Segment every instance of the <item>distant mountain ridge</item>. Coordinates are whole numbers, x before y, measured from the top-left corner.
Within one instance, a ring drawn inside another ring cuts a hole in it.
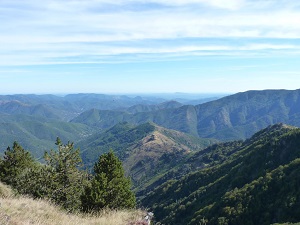
[[[33,123],[36,131],[40,127],[33,121],[47,121],[47,126],[40,126],[45,128],[49,126],[50,130],[55,130],[57,134],[43,136],[51,139],[43,140],[44,148],[50,148],[55,141],[52,137],[61,135],[68,140],[77,142],[96,132],[102,132],[121,122],[126,122],[136,125],[152,122],[162,127],[183,132],[197,137],[218,139],[224,141],[242,139],[247,138],[259,130],[270,125],[280,122],[300,126],[300,90],[266,90],[264,91],[250,91],[239,93],[199,105],[182,105],[175,101],[166,101],[155,97],[132,97],[108,95],[86,94],[69,95],[62,97],[51,95],[10,95],[0,96],[0,122],[6,125],[0,126],[0,132],[4,134],[1,144],[2,148],[6,148],[14,140],[28,140],[26,143],[39,141],[36,136],[28,135],[27,128],[20,128],[25,125],[24,120],[29,121],[25,124]],[[67,134],[63,131],[59,132],[62,127],[67,127],[66,123],[73,124],[75,132],[84,133],[81,139],[78,135]],[[38,151],[37,145],[23,144],[26,149],[34,148],[34,152]],[[46,134],[46,130],[41,130],[41,134]],[[8,126],[11,132],[7,133]],[[17,120],[22,123],[17,124]],[[83,127],[83,132],[79,131]],[[14,133],[18,133],[17,137]]]
[[[159,111],[165,109],[174,109],[183,105],[179,102],[171,101],[155,96],[130,97],[122,95],[88,94],[72,94],[64,96],[24,94],[19,94],[15,95],[0,95],[0,132],[2,136],[0,143],[0,154],[15,140],[19,141],[22,146],[32,152],[38,158],[42,156],[45,150],[48,150],[54,147],[56,137],[59,136],[65,141],[71,141],[78,142],[95,133],[102,132],[110,128],[135,112],[148,112]],[[70,122],[71,119],[82,113],[84,122],[79,123],[74,121]],[[99,121],[102,121],[101,126],[98,126]],[[102,110],[101,116],[97,111]],[[141,120],[140,124],[144,122]]]
[[[21,94],[15,95],[0,95],[0,113],[9,114],[23,114],[37,116],[45,116],[49,118],[62,119],[60,120],[68,121],[83,112],[91,109],[123,111],[130,113],[145,112],[154,111],[167,108],[177,108],[183,105],[183,104],[173,100],[169,100],[152,96],[142,96],[130,97],[123,95],[90,94],[70,94],[65,96],[47,95]],[[207,101],[210,99],[200,99],[198,101]]]
[[[300,89],[292,91],[286,90],[275,90],[253,91],[249,91],[225,97],[221,99],[208,103],[206,103],[196,106],[198,121],[197,129],[200,136],[208,137],[212,136],[221,139],[230,139],[224,135],[231,134],[231,139],[235,139],[239,137],[247,138],[257,131],[269,125],[280,123],[286,123],[296,126],[300,126]]]
[[[50,116],[50,118],[54,118],[63,120],[67,121],[73,118],[79,114],[85,111],[90,109],[95,108],[103,110],[123,110],[135,105],[139,104],[143,104],[147,105],[152,104],[158,104],[163,102],[166,100],[152,97],[151,98],[143,97],[133,97],[133,98],[125,96],[116,95],[94,94],[73,94],[67,95],[62,97],[53,95],[35,95],[31,94],[25,95],[19,94],[17,95],[0,95],[0,113],[13,114],[21,114],[34,115]],[[39,112],[34,111],[38,108],[43,108],[44,112],[45,110],[44,115]]]
[[[137,197],[141,205],[154,211],[156,219],[163,224],[182,225],[180,224],[196,225],[200,223],[210,225],[223,225],[258,224],[265,225],[300,221],[300,169],[300,129],[293,126],[300,126],[300,90],[291,91],[285,90],[264,90],[239,93],[199,105],[183,105],[175,101],[161,101],[162,99],[144,99],[140,97],[112,96],[88,94],[70,95],[65,97],[28,95],[0,96],[0,146],[2,152],[16,140],[26,149],[32,152],[35,157],[41,157],[45,151],[55,147],[54,142],[58,135],[63,142],[70,141],[81,149],[81,157],[89,170],[101,154],[112,149],[122,159],[127,175],[131,177]]]
[[[133,114],[141,112],[147,112],[156,111],[164,109],[173,109],[178,108],[184,105],[178,102],[173,100],[174,101],[167,101],[159,104],[153,105],[147,105],[141,104],[132,106],[126,109],[126,112]]]
[[[0,133],[1,137],[0,142],[0,152],[4,152],[8,146],[11,146],[14,141],[18,141],[23,147],[32,153],[35,157],[40,158],[42,157],[45,151],[49,151],[51,148],[55,148],[55,141],[58,136],[64,141],[73,140],[79,140],[85,138],[95,131],[91,128],[83,124],[70,123],[58,120],[52,119],[48,119],[44,117],[31,116],[22,114],[12,115],[6,115],[0,114]]]
[[[60,119],[60,118],[57,114],[54,109],[51,108],[46,105],[42,104],[31,105],[26,103],[21,102],[17,100],[13,100],[11,101],[4,101],[0,102],[0,113],[11,115],[23,114],[28,115],[32,115],[49,118],[56,119]]]
[[[190,134],[196,136],[207,138],[214,138],[222,140],[229,140],[244,139],[249,137],[259,130],[269,125],[281,122],[297,126],[300,126],[300,90],[288,91],[290,90],[267,90],[263,91],[250,91],[239,93],[216,100],[195,106],[189,105],[185,105],[178,108],[170,108],[147,112],[138,112],[133,114],[124,112],[93,110],[85,112],[71,121],[99,127],[104,129],[117,123],[126,121],[135,124],[139,124],[147,122],[153,122],[161,126]]]

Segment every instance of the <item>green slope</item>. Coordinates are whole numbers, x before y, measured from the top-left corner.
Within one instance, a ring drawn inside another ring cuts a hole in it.
[[[114,111],[92,110],[85,112],[72,121],[97,127],[101,129],[106,129],[120,122],[129,122],[135,124],[140,124],[148,122],[152,122],[169,129],[177,130],[183,132],[196,136],[207,138],[213,138],[221,140],[233,140],[249,138],[253,134],[266,126],[275,124],[280,122],[290,124],[296,126],[300,126],[300,90],[291,91],[285,90],[267,90],[263,91],[251,91],[239,93],[216,100],[195,106],[186,105],[178,108],[166,108],[159,110],[147,112],[148,107],[144,106],[141,110],[136,109],[131,111],[137,113],[129,113]]]
[[[136,126],[126,123],[120,123],[102,133],[95,134],[85,140],[81,141],[78,145],[82,150],[82,156],[84,164],[91,169],[100,155],[112,149],[113,149],[123,162],[123,164],[127,174],[131,177],[134,184],[137,189],[148,185],[151,180],[155,180],[157,176],[168,170],[184,158],[191,152],[197,150],[202,149],[211,144],[216,142],[216,140],[208,139],[202,139],[190,136],[180,132],[160,127],[152,123],[147,123]]]
[[[136,143],[147,135],[155,129],[153,125],[149,124],[139,125],[141,126],[136,127],[128,123],[120,123],[102,133],[97,133],[78,143],[81,149],[82,158],[84,163],[88,168],[93,168],[94,164],[98,159],[100,155],[107,152],[112,148],[118,156],[123,160],[129,153],[125,151],[128,147]]]
[[[229,159],[235,153],[239,150],[243,143],[242,141],[232,141],[234,142],[229,142],[213,144],[206,148],[201,148],[195,151],[189,153],[189,154],[172,164],[167,164],[168,169],[160,172],[159,175],[153,178],[152,182],[146,185],[139,187],[136,194],[137,198],[140,199],[144,198],[147,194],[162,184],[171,180],[177,180],[183,177],[189,173],[202,169],[211,167],[222,163]],[[209,139],[202,139],[205,140],[211,140]]]
[[[147,112],[142,112],[131,114],[127,112],[106,110],[91,109],[81,114],[77,117],[72,120],[72,122],[81,123],[101,129],[107,129],[119,123],[124,122],[128,122],[132,124],[141,124],[151,122],[167,128],[176,130],[197,136],[197,120],[195,108],[192,106],[184,106],[174,109],[164,109],[155,111]]]
[[[164,224],[199,224],[204,217],[207,224],[266,224],[290,222],[299,222],[300,184],[299,168],[300,148],[300,130],[283,125],[276,125],[263,130],[255,135],[251,139],[247,140],[234,151],[230,150],[232,152],[224,162],[217,165],[208,167],[188,174],[180,179],[170,180],[154,190],[145,197],[142,201],[143,206],[149,207],[154,211],[156,218]]]
[[[159,104],[166,100],[153,97],[131,97],[120,95],[89,94],[72,94],[64,96],[46,95],[22,94],[18,95],[0,95],[0,113],[12,115],[15,114],[19,114],[37,116],[44,116],[48,118],[59,119],[64,121],[68,121],[83,112],[95,108],[101,110],[119,110],[126,111],[126,109],[135,105],[153,105],[154,108],[170,107],[170,104],[164,105]],[[176,107],[174,103],[172,107]]]
[[[249,137],[259,130],[269,125],[280,123],[285,123],[300,127],[300,90],[291,91],[287,90],[266,90],[264,91],[250,91],[239,93],[211,102],[196,106],[198,120],[197,129],[199,135],[205,137],[212,137],[223,140],[242,139]]]
[[[151,105],[140,104],[132,106],[126,109],[126,112],[133,114],[141,112],[147,112],[156,111],[164,109],[175,109],[180,107],[184,105],[176,101],[168,101],[159,104]]]
[[[38,158],[42,157],[45,151],[49,151],[51,148],[55,148],[55,141],[58,136],[65,142],[70,141],[77,141],[85,138],[91,134],[94,130],[87,126],[82,124],[64,122],[57,120],[50,120],[45,118],[32,116],[20,115],[0,115],[0,133],[1,137],[0,142],[0,154],[4,152],[8,146],[11,146],[14,141],[18,141],[22,146],[24,148],[31,152],[34,156]]]

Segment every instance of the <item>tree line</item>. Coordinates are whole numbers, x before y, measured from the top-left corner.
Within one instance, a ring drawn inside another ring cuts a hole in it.
[[[61,206],[68,211],[72,212],[77,211],[89,212],[98,211],[104,208],[116,209],[133,208],[136,206],[136,201],[135,196],[131,190],[131,184],[130,179],[125,176],[121,161],[117,158],[112,150],[105,154],[101,155],[94,166],[94,170],[92,174],[84,170],[79,150],[74,148],[74,144],[70,142],[64,145],[58,137],[55,143],[58,149],[45,152],[44,157],[45,164],[43,164],[35,160],[29,152],[25,150],[19,143],[14,142],[12,148],[8,147],[0,161],[0,181],[13,187],[19,194],[31,196],[34,198],[47,199]]]

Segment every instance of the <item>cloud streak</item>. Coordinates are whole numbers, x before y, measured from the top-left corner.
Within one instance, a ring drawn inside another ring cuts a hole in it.
[[[22,66],[59,65],[70,65],[69,71],[73,65],[86,64],[113,64],[144,63],[166,61],[192,61],[200,58],[205,61],[206,57],[223,57],[227,59],[252,58],[298,57],[300,53],[300,5],[297,1],[281,0],[178,0],[117,0],[113,1],[105,0],[66,0],[62,1],[54,0],[37,1],[33,0],[0,0],[0,71],[0,73],[15,74],[23,72],[15,67]],[[240,68],[246,65],[228,65],[232,68]],[[149,68],[137,68],[142,71],[149,71]],[[295,68],[292,73],[297,72]]]

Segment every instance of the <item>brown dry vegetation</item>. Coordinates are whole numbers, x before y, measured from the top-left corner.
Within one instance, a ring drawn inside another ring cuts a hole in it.
[[[7,198],[13,196],[13,192],[8,186],[3,184],[3,183],[0,182],[0,199],[3,198]]]
[[[44,200],[35,200],[25,197],[14,197],[11,189],[1,183],[0,184],[0,225],[60,225],[62,224],[67,225],[125,225],[131,223],[129,222],[137,221],[143,218],[144,212],[140,210],[131,210],[115,211],[107,210],[102,212],[97,215],[69,214],[62,210],[58,207]]]

